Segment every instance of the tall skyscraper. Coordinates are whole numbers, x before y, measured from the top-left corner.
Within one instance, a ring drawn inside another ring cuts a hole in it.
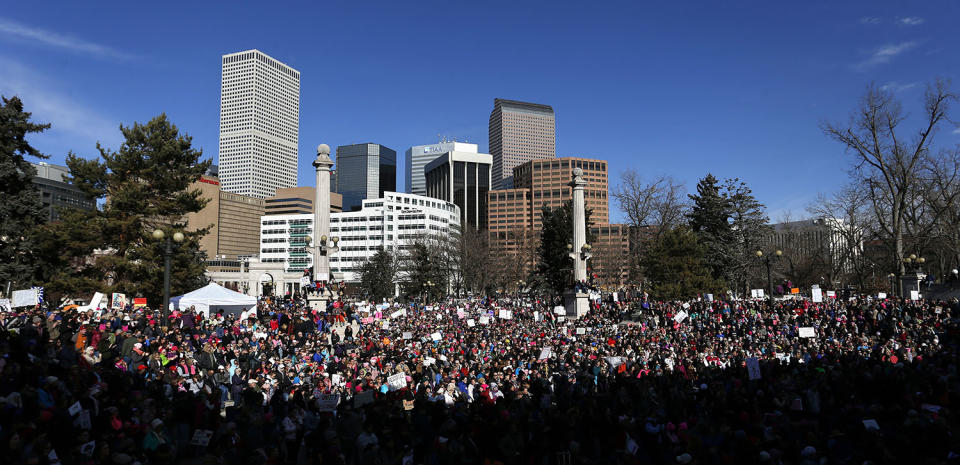
[[[337,175],[337,192],[342,195],[342,206],[344,212],[361,209],[363,200],[383,198],[384,192],[396,192],[396,174],[397,164],[395,151],[379,144],[369,143],[362,143],[337,147],[335,163]]]
[[[493,170],[492,177],[494,189],[508,189],[513,187],[513,168],[528,161],[555,158],[555,117],[552,106],[501,99],[495,99],[495,106],[491,113],[489,123],[489,149],[493,159]]]
[[[451,152],[478,153],[478,146],[474,144],[444,141],[436,144],[416,146],[412,147],[406,151],[405,173],[406,187],[406,192],[421,195],[425,195],[426,189],[424,171],[425,166],[445,153]]]
[[[425,172],[427,196],[453,203],[459,207],[462,216],[461,224],[483,230],[487,225],[487,208],[491,174],[492,157],[488,154],[469,153],[453,151],[443,154],[425,166]]]
[[[297,183],[300,72],[257,50],[250,50],[222,56],[222,69],[219,156],[219,176],[224,191],[260,198],[273,196],[278,188],[295,187]]]

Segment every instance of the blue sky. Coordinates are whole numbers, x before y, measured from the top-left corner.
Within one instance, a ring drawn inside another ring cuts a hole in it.
[[[402,154],[409,146],[436,142],[438,134],[487,146],[487,121],[495,97],[551,104],[557,113],[557,150],[559,156],[585,156],[609,160],[613,185],[624,168],[633,168],[648,176],[668,173],[692,187],[706,173],[744,179],[776,220],[786,211],[799,218],[818,193],[833,191],[846,181],[850,158],[817,128],[821,120],[845,121],[869,82],[890,88],[915,115],[925,85],[937,77],[951,78],[959,91],[960,1],[882,1],[844,2],[494,2],[172,2],[154,3],[132,2],[9,2],[0,13],[0,94],[20,95],[37,120],[54,124],[52,129],[30,141],[60,164],[69,150],[93,158],[97,141],[115,149],[121,140],[117,125],[146,120],[164,111],[208,158],[217,159],[220,55],[254,47],[301,71],[300,184],[313,185],[311,162],[317,144],[382,143]],[[960,143],[960,130],[940,133],[939,144],[948,148]]]

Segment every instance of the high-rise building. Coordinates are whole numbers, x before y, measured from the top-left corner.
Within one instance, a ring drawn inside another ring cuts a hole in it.
[[[278,188],[297,186],[300,75],[298,71],[257,50],[249,50],[222,56],[222,68],[219,155],[219,175],[224,191],[260,198],[273,196]]]
[[[476,229],[487,229],[487,206],[491,180],[492,156],[488,154],[468,153],[453,151],[442,154],[425,166],[426,196],[457,204],[461,213],[461,224],[470,226]]]
[[[495,106],[491,113],[489,123],[489,149],[493,159],[493,170],[492,177],[494,189],[508,189],[513,187],[513,168],[531,160],[551,159],[555,157],[555,117],[552,106],[501,99],[495,99]]]
[[[414,146],[406,151],[405,172],[406,188],[406,192],[421,195],[426,195],[425,178],[425,166],[444,153],[453,152],[478,153],[478,145],[458,142],[441,141],[440,143],[429,145]]]
[[[87,210],[96,210],[96,202],[74,185],[67,182],[66,178],[70,175],[67,166],[54,165],[43,162],[38,163],[31,163],[37,172],[32,181],[39,191],[45,215],[48,221],[55,221],[59,219],[58,208],[73,208]]]
[[[361,209],[363,200],[383,198],[385,192],[396,192],[396,174],[397,164],[395,151],[379,144],[369,143],[363,143],[337,147],[335,163],[337,175],[338,193],[342,194],[343,212]]]
[[[315,197],[315,188],[308,186],[301,186],[299,187],[278,189],[275,196],[264,199],[265,207],[264,215],[297,214],[313,214],[313,200]],[[342,198],[340,194],[331,192],[330,197],[330,213],[342,212]]]

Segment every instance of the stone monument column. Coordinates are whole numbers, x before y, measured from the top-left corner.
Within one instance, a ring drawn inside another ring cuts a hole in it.
[[[584,187],[586,183],[583,179],[583,170],[576,167],[573,171],[572,179],[569,184],[572,188],[573,197],[572,201],[573,215],[573,243],[570,249],[570,257],[574,260],[573,275],[575,282],[585,281],[587,277],[586,262],[591,258],[590,245],[586,243],[586,228]],[[589,308],[589,295],[585,292],[578,292],[575,287],[564,294],[565,306],[567,316],[578,318],[586,314]]]
[[[329,235],[330,213],[330,170],[333,165],[330,155],[330,147],[326,144],[320,144],[317,149],[317,156],[313,164],[316,170],[316,184],[314,202],[314,217],[312,239],[314,281],[326,282],[330,280],[330,274],[329,259],[327,254]],[[333,296],[328,286],[324,291],[320,293],[312,293],[308,295],[308,302],[311,308],[325,312],[328,300]]]

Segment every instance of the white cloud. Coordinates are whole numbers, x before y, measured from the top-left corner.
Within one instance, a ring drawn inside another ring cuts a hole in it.
[[[864,17],[860,18],[859,22],[862,24],[879,24],[882,22],[881,18],[868,16],[869,17]]]
[[[877,65],[888,63],[894,58],[899,55],[914,48],[919,44],[915,41],[908,41],[895,44],[888,44],[880,47],[873,52],[870,57],[856,64],[854,68],[861,70]]]
[[[960,126],[959,126],[953,130],[952,133],[960,135]]]
[[[52,47],[102,58],[125,59],[132,59],[134,56],[109,47],[51,31],[26,25],[2,18],[0,18],[0,35],[19,40],[37,43]]]
[[[902,92],[916,87],[920,84],[916,82],[906,83],[902,84],[894,81],[885,84],[881,86],[881,90],[886,91],[897,93]]]
[[[897,23],[904,26],[916,26],[924,23],[926,21],[922,18],[918,17],[906,17],[904,18],[898,18]]]
[[[122,137],[119,129],[120,121],[108,118],[86,105],[71,98],[68,93],[57,90],[58,84],[49,81],[46,76],[15,61],[0,57],[0,94],[8,98],[16,95],[24,102],[24,110],[32,113],[31,120],[40,123],[51,123],[51,128],[40,137],[51,136],[68,141],[67,147],[81,151],[87,151],[98,141],[109,147],[117,147]]]

